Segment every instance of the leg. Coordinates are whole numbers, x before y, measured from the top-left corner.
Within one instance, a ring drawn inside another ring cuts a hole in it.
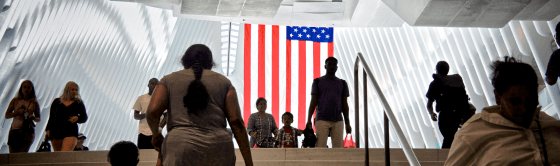
[[[336,122],[331,122],[334,123],[334,124],[331,129],[331,136],[332,144],[332,148],[342,148],[343,146],[343,142],[345,130],[345,126],[343,121],[338,121]]]
[[[442,148],[450,148],[452,143],[454,139],[454,136],[458,129],[459,121],[459,120],[452,111],[449,111],[445,112],[441,112],[438,121],[439,128],[444,138],[442,146]]]
[[[25,134],[25,138],[23,142],[24,142],[24,143],[20,149],[20,152],[27,152],[25,153],[29,152],[30,147],[32,144],[34,140],[35,134],[33,133],[28,133],[30,134]]]
[[[316,129],[317,140],[316,147],[319,148],[326,148],[327,146],[327,142],[328,136],[330,129],[327,121],[319,120],[317,120],[316,123],[315,127]]]
[[[65,137],[62,141],[62,146],[61,151],[73,151],[77,143],[77,138],[72,136],[70,137]]]
[[[160,151],[158,154],[158,159],[156,165],[157,166],[162,166],[162,156]]]
[[[50,142],[51,140],[53,150],[56,151],[61,151],[62,145],[63,140],[61,139],[51,139]]]

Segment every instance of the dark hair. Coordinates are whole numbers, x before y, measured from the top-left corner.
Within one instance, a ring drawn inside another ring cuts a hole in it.
[[[293,114],[290,112],[284,112],[286,113],[282,114],[282,117],[281,117],[283,121],[283,117],[287,115],[290,116],[291,120],[293,120]]]
[[[108,154],[107,159],[110,164],[114,166],[135,166],[137,165],[139,161],[138,157],[139,155],[139,151],[136,145],[133,143],[129,141],[121,141],[112,145]]]
[[[505,56],[504,61],[494,61],[492,67],[493,71],[492,78],[492,84],[495,89],[499,94],[503,94],[510,86],[515,85],[523,85],[527,86],[529,90],[534,91],[538,91],[538,78],[533,67],[528,64],[517,61],[514,57]]]
[[[331,60],[335,62],[337,64],[338,64],[338,60],[336,58],[332,57],[328,57],[325,61],[325,64],[327,64],[327,62]]]
[[[152,80],[156,80],[154,81],[158,82],[160,81],[156,78],[152,78],[148,81],[151,82]]]
[[[204,85],[201,81],[201,78],[203,73],[203,69],[211,69],[214,65],[212,58],[212,53],[210,49],[206,46],[202,44],[196,44],[189,47],[186,51],[181,60],[182,63],[185,69],[192,68],[194,72],[195,76],[195,80],[191,82],[188,88],[187,93],[183,99],[184,107],[188,107],[188,112],[191,113],[198,114],[198,112],[205,109],[208,105],[208,101],[210,97]]]
[[[445,61],[439,61],[436,65],[436,69],[438,73],[438,74],[443,75],[444,75],[444,76],[448,74],[449,70],[449,64]]]
[[[36,96],[33,83],[29,80],[24,80],[20,85],[20,87],[18,91],[18,95],[16,97],[17,101],[18,100],[24,99],[24,95],[22,90],[24,82],[25,83],[30,83],[31,85],[31,91],[30,95],[31,95],[32,102],[37,102]]]
[[[267,100],[265,98],[259,97],[261,98],[258,98],[256,102],[256,106],[258,106],[258,105],[261,101],[265,101],[266,104]]]

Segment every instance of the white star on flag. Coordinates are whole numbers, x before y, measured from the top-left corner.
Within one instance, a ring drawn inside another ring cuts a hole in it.
[[[296,27],[294,30],[294,32],[296,32],[297,34],[298,31]]]
[[[327,35],[326,34],[326,38],[329,38],[331,36]]]
[[[321,36],[320,35],[316,35],[318,36],[316,37],[320,39]]]
[[[294,34],[290,33],[290,37],[293,37],[293,35]]]
[[[307,38],[310,38],[310,36],[311,35],[307,34]]]
[[[321,30],[322,32],[320,33],[325,33],[325,30]]]
[[[302,31],[305,33],[308,31],[305,29]]]
[[[301,34],[297,34],[299,35],[297,36],[301,38],[302,35]]]
[[[312,32],[315,33],[316,31],[316,29],[313,29]]]

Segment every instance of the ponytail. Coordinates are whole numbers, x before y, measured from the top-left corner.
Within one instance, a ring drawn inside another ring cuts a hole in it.
[[[208,103],[209,95],[206,89],[206,88],[201,81],[201,78],[203,73],[203,69],[202,65],[198,62],[196,62],[192,67],[193,70],[195,75],[195,80],[193,80],[190,84],[188,88],[187,93],[183,99],[184,107],[188,107],[188,112],[193,114],[198,115],[198,112],[203,110],[207,108]]]

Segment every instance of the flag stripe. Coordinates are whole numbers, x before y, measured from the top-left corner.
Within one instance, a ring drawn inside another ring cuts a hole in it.
[[[292,42],[288,39],[286,39],[286,112],[291,112],[291,83],[292,79],[291,75],[292,67],[291,63],[292,49],[291,44]]]
[[[279,27],[278,25],[274,25],[273,27],[272,25],[272,60],[271,58],[272,64],[272,98],[271,96],[272,104],[272,109],[271,107],[272,114],[275,118],[277,126],[281,126],[279,124],[279,119],[281,119],[281,117],[279,117],[279,97],[280,99],[279,92]]]
[[[253,70],[251,73],[251,88],[252,88],[251,92],[251,96],[249,99],[249,101],[251,105],[250,110],[251,113],[257,112],[256,105],[255,103],[258,97],[258,88],[254,88],[252,87],[258,87],[259,85],[259,71],[258,73],[259,65],[259,59],[263,59],[259,57],[259,50],[264,49],[259,47],[259,35],[258,30],[259,32],[258,24],[253,24],[251,30],[251,37],[252,35],[251,42],[251,56],[252,60],[251,67]]]
[[[333,42],[329,42],[328,45],[328,49],[329,47],[328,52],[328,57],[333,57],[334,56],[333,52],[334,52]]]
[[[306,97],[306,46],[306,42],[308,41],[300,40],[298,44],[299,44],[299,79],[298,98],[298,102],[299,100],[298,107],[298,128],[303,129],[304,129],[305,123],[306,113],[305,115]]]
[[[265,86],[266,88],[265,81],[265,32],[265,25],[258,25],[258,75],[258,97],[265,97]]]
[[[251,34],[251,24],[245,24],[244,55],[244,100],[244,109],[243,114],[245,125],[249,124],[248,123],[248,119],[251,113],[250,109],[251,87]]]

